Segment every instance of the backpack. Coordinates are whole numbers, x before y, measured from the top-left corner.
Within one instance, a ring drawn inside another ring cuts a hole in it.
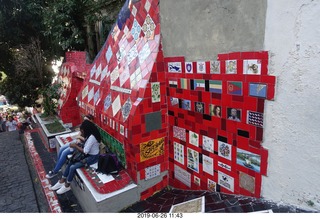
[[[121,168],[121,166],[116,154],[112,153],[108,153],[99,155],[98,166],[96,172],[101,173],[108,174],[106,175],[113,174],[118,174]]]

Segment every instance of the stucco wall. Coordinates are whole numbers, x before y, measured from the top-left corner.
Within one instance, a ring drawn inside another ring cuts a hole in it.
[[[218,53],[228,53],[234,51],[245,51],[262,50],[264,37],[265,23],[265,17],[267,0],[180,0],[160,0],[161,30],[165,57],[176,56],[185,56],[186,60],[205,60],[216,59]]]
[[[268,0],[268,6],[266,24],[265,47],[271,54],[269,68],[269,72],[277,77],[277,88],[274,102],[266,101],[266,126],[263,146],[269,150],[269,156],[268,177],[263,178],[262,195],[268,199],[313,208],[320,210],[320,190],[319,186],[320,176],[320,131],[320,117],[319,113],[320,105],[320,69],[319,65],[320,57],[320,21],[318,17],[320,9],[320,2],[309,0],[290,1],[290,5],[287,0]],[[307,201],[312,201],[314,206],[307,205]]]

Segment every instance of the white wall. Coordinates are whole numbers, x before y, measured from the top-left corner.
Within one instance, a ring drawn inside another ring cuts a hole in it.
[[[275,101],[266,101],[265,129],[263,146],[269,150],[268,176],[262,179],[262,196],[273,201],[287,203],[320,211],[320,111],[320,21],[319,17],[320,5],[320,0],[296,0],[292,1],[282,0],[268,0],[265,39],[265,49],[271,52],[269,68],[269,73],[277,77]],[[314,206],[307,205],[308,201],[312,201]]]

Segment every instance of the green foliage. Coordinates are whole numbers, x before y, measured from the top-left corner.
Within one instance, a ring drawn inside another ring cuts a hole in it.
[[[103,44],[110,29],[115,20],[118,13],[125,0],[94,0],[96,1],[88,0],[56,0],[44,8],[44,24],[46,27],[44,34],[51,37],[56,43],[60,45],[63,50],[78,50],[82,51],[84,50],[88,52],[91,60],[95,57]],[[106,31],[102,31],[99,33],[97,32],[101,30],[96,30],[95,26],[100,20],[102,26],[101,29]],[[96,42],[99,37],[101,41]]]
[[[126,0],[56,0],[52,1],[44,0],[0,0],[0,66],[0,72],[4,72],[7,77],[0,82],[0,93],[5,95],[9,99],[12,104],[17,104],[19,107],[32,106],[38,98],[41,90],[51,84],[52,79],[54,74],[51,65],[52,61],[59,59],[69,50],[74,50],[87,51],[92,61],[104,43],[111,27],[115,22],[118,14],[125,1]]]
[[[41,90],[41,93],[43,97],[43,103],[42,103],[44,110],[44,116],[51,116],[56,114],[56,112],[58,104],[58,100],[60,96],[60,94],[59,89],[61,88],[61,84],[56,83],[46,88]]]

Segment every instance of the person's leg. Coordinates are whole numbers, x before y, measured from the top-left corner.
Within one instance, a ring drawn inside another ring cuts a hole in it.
[[[54,173],[58,173],[58,172],[64,164],[66,161],[68,155],[73,153],[72,152],[71,150],[70,152],[70,147],[69,147],[65,149],[61,152],[61,153],[58,160],[57,161],[56,165],[55,166],[55,167],[52,172]]]
[[[60,187],[58,191],[57,189],[57,194],[62,194],[70,190],[72,190],[71,189],[70,185],[72,181],[74,176],[77,169],[83,167],[84,165],[85,164],[81,162],[77,162],[73,164],[68,164],[68,165],[65,170],[63,174],[62,178],[57,184],[59,185],[56,187]],[[61,184],[64,183],[63,185]]]
[[[76,142],[76,140],[74,140],[66,144],[61,147],[58,153],[58,156],[56,164],[53,170],[49,172],[46,176],[46,178],[50,178],[49,179],[57,175],[58,171],[59,171],[66,161],[68,155],[72,153],[72,151],[70,147],[69,147],[71,143]]]

